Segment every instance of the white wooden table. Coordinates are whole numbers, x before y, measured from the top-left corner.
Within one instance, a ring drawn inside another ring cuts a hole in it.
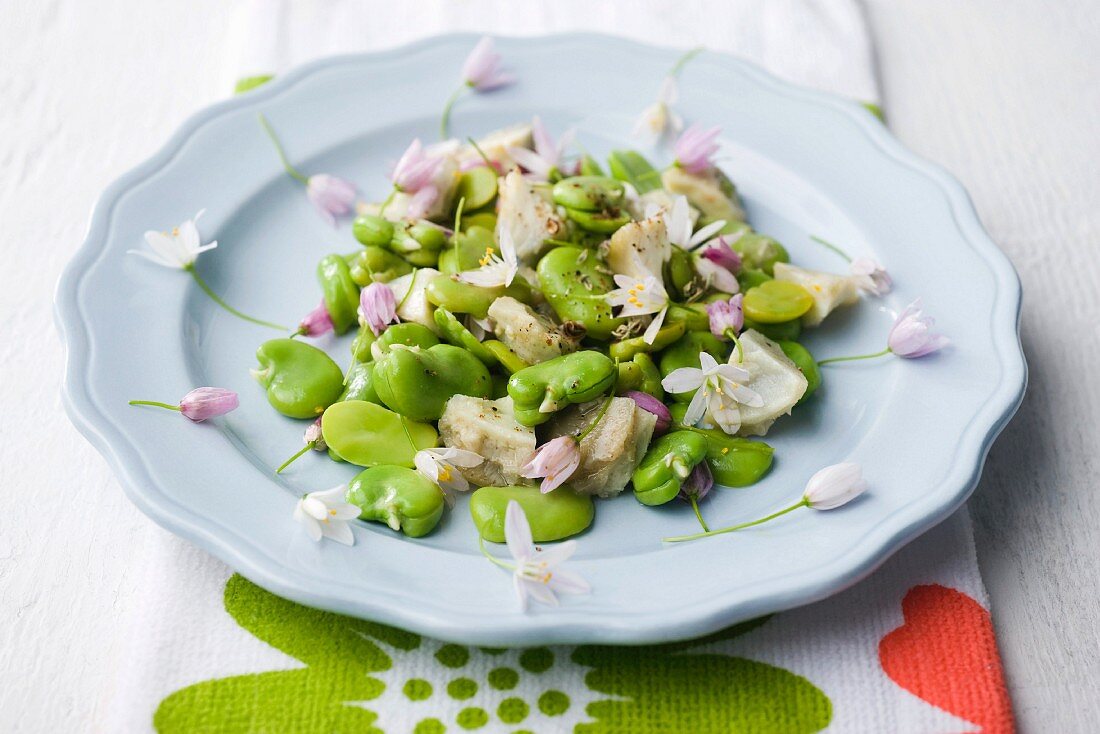
[[[1019,415],[993,449],[973,501],[979,560],[993,600],[993,615],[1022,731],[1092,732],[1100,726],[1100,529],[1100,502],[1096,478],[1100,463],[1100,154],[1100,84],[1100,6],[1091,0],[1065,0],[1058,4],[1012,0],[868,0],[890,126],[910,147],[952,170],[969,189],[986,226],[1020,270],[1025,290],[1023,335],[1031,369],[1031,386]],[[227,30],[220,0],[80,2],[8,3],[0,16],[0,511],[0,731],[95,731],[126,631],[114,622],[118,611],[138,593],[127,559],[160,530],[129,505],[101,459],[65,419],[57,394],[63,355],[52,325],[51,300],[57,274],[81,240],[92,202],[108,182],[149,155],[195,109],[223,96]]]

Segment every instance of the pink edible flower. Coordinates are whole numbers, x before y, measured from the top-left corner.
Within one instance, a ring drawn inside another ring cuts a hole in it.
[[[882,296],[890,292],[893,282],[887,270],[875,260],[867,257],[861,257],[851,261],[850,266],[850,271],[856,279],[857,288],[865,292],[878,296]]]
[[[493,39],[488,36],[483,36],[465,60],[462,71],[463,82],[468,86],[479,92],[489,91],[512,83],[516,80],[513,75],[503,72],[500,68],[502,57],[495,51]]]
[[[918,298],[904,309],[895,322],[888,335],[888,346],[891,352],[902,358],[919,358],[942,349],[950,343],[948,338],[930,331],[934,324],[934,318],[922,316],[922,300]]]
[[[391,322],[396,321],[396,298],[391,288],[384,283],[372,282],[360,292],[360,313],[364,321],[371,329],[375,336],[381,334]]]
[[[727,330],[732,330],[734,334],[739,334],[744,325],[743,304],[744,295],[739,293],[733,296],[727,301],[717,301],[706,306],[710,329],[713,335],[721,339],[725,339]]]
[[[356,189],[355,185],[344,179],[326,174],[318,174],[308,177],[306,187],[307,196],[319,212],[332,226],[336,226],[336,217],[344,216],[350,214],[353,210],[356,198]]]
[[[742,266],[742,260],[740,255],[730,247],[722,235],[707,244],[699,253],[703,257],[735,274],[739,272]]]
[[[658,436],[666,433],[671,424],[672,416],[667,406],[661,401],[647,393],[636,391],[627,391],[623,395],[632,399],[638,407],[655,415],[657,420],[654,429],[654,435]]]
[[[716,141],[721,132],[720,128],[716,126],[706,130],[696,123],[686,128],[674,144],[674,150],[676,158],[675,164],[693,174],[699,174],[714,166],[713,157],[720,147]]]
[[[200,387],[189,392],[182,398],[179,404],[180,412],[189,419],[196,422],[223,415],[237,408],[239,404],[238,394],[228,389],[213,387]]]
[[[413,219],[419,219],[424,217],[434,206],[439,198],[439,189],[433,184],[428,184],[417,191],[409,200],[406,210],[406,217]]]
[[[702,501],[712,488],[714,484],[714,476],[706,459],[695,466],[682,484],[677,496],[682,500],[690,502],[693,497],[697,501]]]
[[[414,139],[398,161],[391,174],[391,180],[397,190],[405,193],[414,194],[431,184],[439,169],[442,162],[441,158],[426,154],[419,139]]]
[[[331,317],[323,300],[322,300],[318,306],[307,314],[300,322],[297,332],[300,335],[310,337],[316,337],[332,331],[334,327]]]
[[[539,117],[535,116],[532,123],[533,151],[526,148],[508,147],[508,154],[527,171],[536,180],[547,180],[556,168],[560,171],[563,155],[575,138],[575,130],[571,128],[562,134],[556,143]]]
[[[576,471],[580,462],[579,444],[573,436],[566,435],[551,440],[538,448],[530,460],[520,470],[520,475],[526,478],[543,478],[540,488],[542,493],[548,493],[562,484]]]

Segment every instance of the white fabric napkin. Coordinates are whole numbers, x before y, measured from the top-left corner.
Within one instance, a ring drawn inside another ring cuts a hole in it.
[[[754,721],[759,730],[793,731],[828,724],[833,732],[963,731],[1004,718],[1005,706],[967,707],[922,683],[925,668],[947,663],[935,657],[922,663],[914,651],[935,648],[935,641],[913,646],[902,632],[883,642],[897,628],[928,627],[944,600],[973,605],[980,630],[987,599],[977,568],[968,516],[964,510],[902,551],[871,578],[830,600],[777,615],[752,631],[690,651],[720,654],[718,669],[710,657],[696,655],[679,675],[700,675],[687,686],[717,691],[718,698],[658,694],[630,696],[623,691],[669,660],[645,651],[597,655],[595,673],[585,651],[557,647],[533,657],[514,651],[493,653],[424,640],[413,651],[387,640],[373,642],[393,664],[372,674],[385,688],[345,697],[376,717],[372,725],[386,732],[455,731],[487,719],[477,731],[571,731],[578,722],[597,722],[592,731],[702,731],[717,724]],[[618,34],[657,44],[686,48],[698,45],[743,56],[788,79],[866,101],[878,100],[871,44],[856,0],[722,0],[655,0],[650,2],[477,0],[320,1],[246,0],[239,10],[233,44],[226,50],[225,87],[250,75],[277,74],[298,63],[329,54],[382,49],[440,32],[465,31],[518,35],[578,30]],[[342,623],[326,616],[311,629],[312,614],[261,602],[267,598],[210,556],[165,533],[137,559],[145,591],[121,621],[132,632],[128,654],[116,663],[105,731],[146,731],[154,725],[165,731],[301,730],[307,726],[292,713],[318,703],[306,682],[279,689],[280,676],[326,671],[326,659],[312,659],[270,629],[297,625],[317,635],[317,648]],[[336,730],[323,709],[303,714],[313,729]],[[491,670],[506,668],[519,673],[515,687],[496,685]],[[618,713],[590,702],[626,697],[626,709]],[[266,717],[275,709],[291,717],[273,725]],[[539,671],[548,654],[554,664]]]

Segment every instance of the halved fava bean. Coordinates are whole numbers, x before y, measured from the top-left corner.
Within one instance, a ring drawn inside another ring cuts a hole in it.
[[[492,386],[490,374],[482,362],[465,349],[448,344],[439,344],[425,349],[394,347],[374,363],[372,379],[373,386],[383,404],[395,411],[414,420],[439,420],[448,399],[457,394],[486,398],[491,395]]]
[[[621,182],[604,176],[575,176],[560,180],[553,186],[552,195],[555,203],[575,211],[595,212],[617,207],[624,197],[624,188]]]
[[[593,351],[582,351],[551,359],[516,372],[509,380],[508,391],[513,401],[516,420],[523,426],[536,426],[548,420],[554,412],[567,406],[592,400],[609,390],[617,377],[617,369],[611,359],[599,352]]]
[[[581,210],[566,208],[566,213],[569,219],[585,230],[602,235],[611,235],[632,220],[629,214],[623,209],[615,207],[592,212]]]
[[[317,275],[322,288],[324,304],[333,323],[334,330],[340,335],[357,323],[357,313],[360,289],[352,277],[348,263],[343,256],[334,254],[324,257],[318,264]]]
[[[458,319],[454,314],[441,306],[434,312],[434,317],[444,339],[452,345],[466,349],[488,367],[494,367],[499,363],[495,355],[480,342]]]
[[[480,166],[464,171],[460,176],[454,200],[465,199],[464,207],[468,210],[478,209],[489,204],[496,198],[498,173],[493,169],[486,166]]]
[[[376,339],[370,344],[370,359],[379,360],[395,345],[427,349],[440,343],[438,337],[429,328],[417,323],[406,322],[391,325]]]
[[[412,271],[412,265],[405,260],[380,246],[366,246],[363,250],[347,258],[352,279],[359,287],[364,287],[372,282],[387,282]]]
[[[672,500],[680,490],[682,484],[697,464],[705,460],[707,452],[707,440],[703,435],[689,431],[674,431],[658,438],[650,446],[634,474],[632,480],[635,496],[643,504],[652,506],[664,504]]]
[[[483,287],[460,281],[451,275],[442,274],[436,276],[427,284],[425,292],[428,301],[437,306],[445,308],[453,313],[468,313],[479,319],[486,318],[490,306],[500,297],[508,296],[522,303],[531,303],[532,293],[529,284],[521,276],[517,276],[509,286]]]
[[[434,447],[438,442],[438,434],[430,424],[409,420],[378,404],[359,400],[349,400],[331,405],[322,416],[322,435],[332,454],[342,460],[361,466],[393,465],[411,467],[416,450]],[[409,435],[404,432],[407,427]]]
[[[291,418],[315,418],[338,400],[344,388],[342,370],[325,352],[301,341],[286,338],[269,340],[260,346],[256,354],[260,367],[251,371],[252,376],[266,389],[268,401],[275,410]]]
[[[744,315],[751,320],[766,324],[772,324],[786,322],[799,318],[814,306],[814,298],[804,287],[790,282],[771,280],[750,289],[745,295],[743,303]]]
[[[544,494],[535,486],[481,487],[470,496],[470,509],[471,515],[481,537],[491,542],[503,543],[505,539],[504,530],[505,513],[509,501],[515,500],[524,511],[530,525],[534,542],[547,542],[564,539],[584,531],[591,523],[594,517],[594,504],[590,496],[575,494],[567,484],[558,487],[554,491]]]
[[[350,482],[346,494],[346,501],[360,508],[360,519],[384,523],[394,530],[399,531],[410,537],[421,537],[431,532],[437,525],[443,513],[444,497],[441,489],[416,471],[398,466],[383,465],[365,469]]]

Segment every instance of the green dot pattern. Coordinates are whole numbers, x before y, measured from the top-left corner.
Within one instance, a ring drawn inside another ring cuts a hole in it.
[[[442,734],[447,730],[442,722],[435,718],[423,719],[415,725],[414,734]]]
[[[469,653],[467,649],[458,645],[448,644],[441,647],[435,654],[436,659],[443,665],[450,668],[458,668],[463,666],[469,661]]]
[[[477,692],[478,688],[478,684],[474,681],[468,678],[458,678],[449,682],[447,686],[447,692],[450,697],[457,700],[465,700],[474,696]]]
[[[569,708],[571,703],[569,697],[563,692],[556,690],[550,690],[543,693],[538,700],[538,708],[545,716],[558,716],[564,714]]]
[[[470,707],[459,712],[456,719],[458,725],[464,729],[471,730],[479,728],[485,725],[489,721],[489,716],[485,710],[477,707]]]
[[[501,690],[511,690],[517,685],[519,678],[518,672],[510,668],[497,668],[490,671],[488,675],[488,682],[494,689]]]
[[[506,652],[506,648],[481,647],[483,648],[478,648],[484,653],[490,655],[500,655]]]
[[[534,648],[525,650],[521,653],[519,661],[521,666],[526,670],[532,673],[541,673],[551,668],[554,662],[554,654],[547,648],[543,647],[541,648]]]
[[[497,710],[497,714],[502,722],[510,724],[520,723],[526,718],[529,712],[529,706],[525,701],[519,698],[508,698],[501,702]]]
[[[403,690],[406,697],[413,701],[419,701],[424,700],[430,697],[433,691],[432,686],[428,681],[421,679],[410,679],[405,684]]]

